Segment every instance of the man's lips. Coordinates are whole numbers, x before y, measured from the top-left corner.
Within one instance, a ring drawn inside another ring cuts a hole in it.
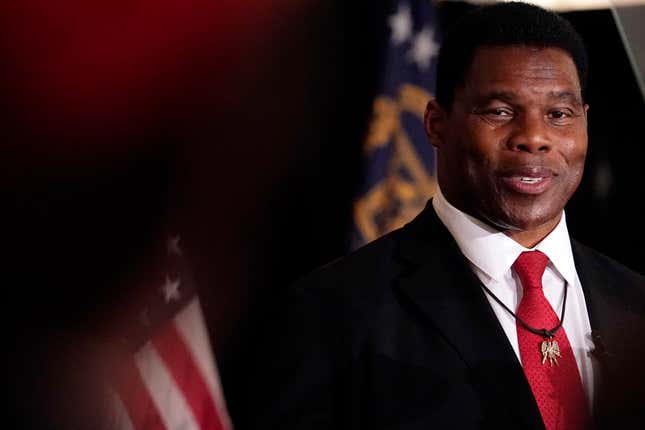
[[[501,178],[503,184],[513,191],[522,194],[535,195],[540,194],[547,190],[553,182],[553,178],[557,175],[550,169],[542,167],[538,167],[526,166],[527,167],[514,168],[506,170],[502,173]]]

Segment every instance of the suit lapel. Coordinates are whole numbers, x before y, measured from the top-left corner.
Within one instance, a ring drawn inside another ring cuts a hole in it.
[[[616,305],[617,301],[611,290],[610,283],[606,273],[595,264],[589,252],[576,242],[572,240],[572,247],[576,267],[583,291],[592,330],[592,337],[595,349],[591,352],[596,370],[594,381],[594,396],[593,403],[594,415],[602,417],[607,414],[605,408],[610,411],[612,402],[608,397],[612,397],[610,386],[614,377],[620,374],[620,364],[615,358],[616,351],[620,351],[620,345],[614,343],[615,339],[620,338],[621,329],[617,329],[617,323],[624,311],[624,306]],[[622,326],[629,326],[627,323]]]
[[[586,305],[592,329],[592,335],[596,349],[594,353],[596,358],[604,364],[607,364],[606,359],[608,356],[607,346],[604,340],[611,331],[611,317],[616,311],[611,304],[612,300],[608,300],[606,292],[608,285],[608,281],[603,273],[588,259],[588,255],[577,242],[572,242],[572,248],[577,272],[580,279],[585,298]]]
[[[644,292],[645,280],[621,265],[578,244],[573,242],[574,259],[584,292],[595,344],[595,351],[591,354],[596,360],[595,386],[594,413],[599,428],[642,428],[645,421],[643,406],[645,402],[645,390],[642,383],[645,378],[641,357],[645,356],[645,343],[642,338],[645,331],[645,297]]]
[[[452,238],[429,205],[424,211],[401,231],[398,254],[405,269],[397,280],[398,289],[413,302],[432,325],[436,327],[452,345],[470,369],[473,384],[480,393],[487,410],[501,420],[504,415],[519,428],[530,429],[543,429],[540,414],[517,358],[488,302],[485,297],[479,281],[474,274]]]

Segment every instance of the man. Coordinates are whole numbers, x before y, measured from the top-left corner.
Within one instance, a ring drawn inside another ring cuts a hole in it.
[[[520,3],[506,3],[482,8],[468,15],[445,37],[438,61],[437,98],[428,104],[425,121],[427,133],[437,151],[439,192],[412,223],[309,275],[292,289],[282,325],[274,329],[260,358],[269,369],[263,369],[254,386],[258,402],[252,414],[258,428],[408,429],[455,428],[580,429],[620,424],[628,427],[642,424],[643,380],[639,364],[645,320],[645,278],[569,238],[564,207],[581,181],[587,147],[586,56],[581,39],[566,20],[537,7]]]

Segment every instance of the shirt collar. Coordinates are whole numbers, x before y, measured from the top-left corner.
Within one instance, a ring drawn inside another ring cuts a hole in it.
[[[563,210],[561,219],[556,228],[539,243],[533,248],[540,251],[548,256],[551,263],[560,274],[566,281],[569,285],[575,285],[576,273],[570,238],[567,227],[565,214]]]
[[[548,256],[551,264],[569,284],[573,285],[576,275],[572,251],[564,212],[556,228],[551,232],[537,245],[531,249],[527,249],[502,232],[463,212],[456,208],[447,201],[438,188],[436,193],[432,200],[433,207],[439,218],[452,235],[460,249],[467,259],[489,277],[497,281],[501,281],[521,252],[532,250],[539,250]]]

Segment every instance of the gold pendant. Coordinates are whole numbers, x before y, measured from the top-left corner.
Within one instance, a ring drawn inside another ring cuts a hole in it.
[[[557,366],[558,364],[557,357],[561,357],[558,343],[554,340],[544,340],[541,345],[542,361],[543,366],[548,358],[549,362],[552,367],[554,361]]]

